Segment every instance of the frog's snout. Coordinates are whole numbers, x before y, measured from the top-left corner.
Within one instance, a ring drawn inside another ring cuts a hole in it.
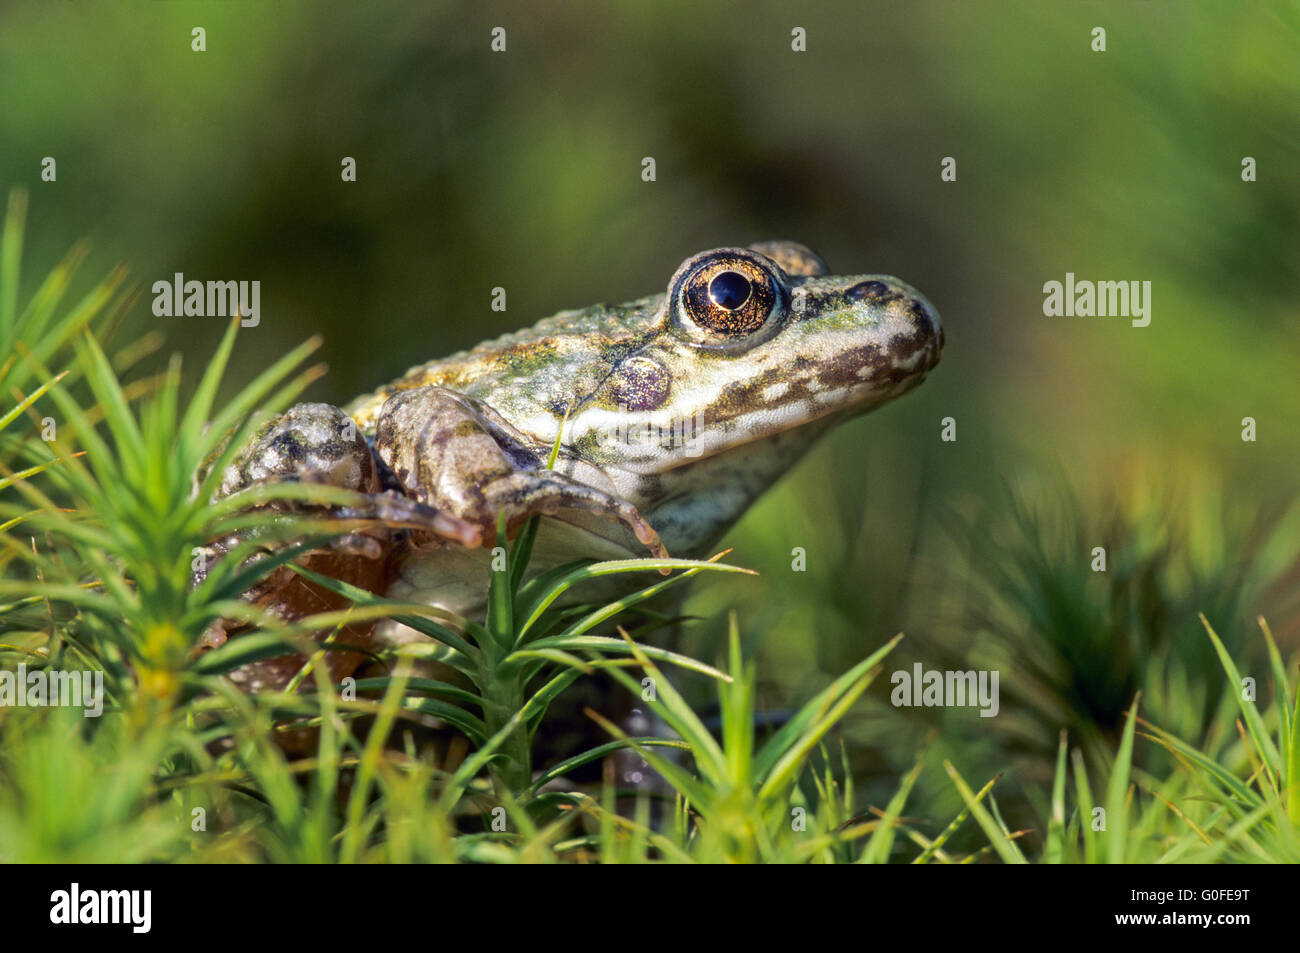
[[[938,363],[944,346],[944,332],[938,312],[925,296],[908,284],[891,276],[869,276],[845,290],[846,301],[867,307],[868,325],[884,344],[894,378],[926,373]]]
[[[908,286],[902,285],[907,290],[905,295],[907,315],[912,325],[916,349],[919,353],[919,362],[927,372],[939,362],[945,342],[944,330],[939,314],[932,304],[921,294]]]

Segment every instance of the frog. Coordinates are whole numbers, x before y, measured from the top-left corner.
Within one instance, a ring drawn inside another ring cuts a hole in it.
[[[916,388],[939,362],[946,337],[937,310],[916,288],[885,274],[835,275],[813,250],[794,241],[769,241],[700,251],[679,264],[663,292],[613,306],[601,304],[561,312],[529,327],[427,363],[343,407],[322,403],[297,404],[265,425],[226,469],[218,495],[227,496],[269,479],[317,482],[355,491],[362,503],[337,512],[364,525],[298,560],[320,572],[402,602],[416,601],[468,619],[482,615],[500,523],[512,539],[531,518],[539,516],[529,575],[578,560],[705,556],[756,500],[827,432]],[[289,620],[348,602],[282,566],[244,597]],[[361,651],[328,653],[331,676],[348,675],[370,652],[428,638],[390,619],[348,627],[337,641]],[[289,655],[246,664],[229,677],[247,691],[280,690],[302,666],[303,656]],[[239,630],[218,623],[203,637],[204,650],[222,644]],[[628,585],[612,576],[606,586]]]

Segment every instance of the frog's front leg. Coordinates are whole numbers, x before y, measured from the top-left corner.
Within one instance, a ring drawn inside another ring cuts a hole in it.
[[[485,545],[493,545],[499,513],[504,513],[511,533],[533,515],[554,515],[565,509],[589,512],[621,522],[657,557],[668,556],[657,533],[631,503],[545,467],[550,447],[540,447],[485,404],[437,385],[399,391],[383,405],[376,425],[375,452],[414,499],[479,527]]]

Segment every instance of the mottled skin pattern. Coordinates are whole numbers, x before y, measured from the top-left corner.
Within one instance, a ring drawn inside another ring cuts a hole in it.
[[[224,493],[266,478],[318,480],[363,491],[371,502],[349,514],[379,519],[379,528],[348,537],[314,557],[331,574],[404,600],[418,600],[469,616],[481,613],[498,513],[504,511],[512,532],[533,515],[544,514],[530,571],[581,558],[620,558],[647,552],[688,557],[703,554],[816,439],[838,422],[887,402],[919,384],[940,359],[944,335],[936,312],[919,293],[896,278],[878,275],[832,276],[817,255],[795,242],[771,242],[702,252],[680,265],[665,293],[624,304],[567,311],[473,349],[420,367],[342,410],[321,403],[294,407],[252,443],[228,474]],[[282,575],[249,595],[291,619],[317,608],[321,591],[289,586]],[[250,689],[282,686],[299,657],[246,666],[232,677]],[[385,623],[356,644],[425,638],[395,623]],[[349,652],[335,660],[333,674],[349,672],[361,656]],[[553,471],[545,464],[563,425],[561,451]],[[230,633],[215,630],[206,642],[218,645]]]

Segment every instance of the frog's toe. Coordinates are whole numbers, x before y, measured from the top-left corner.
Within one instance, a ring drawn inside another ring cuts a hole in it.
[[[428,532],[437,537],[472,548],[481,546],[484,534],[478,525],[441,509],[390,492],[370,495],[364,503],[357,506],[342,509],[337,513],[341,518],[377,521],[389,528],[400,528]]]
[[[602,515],[613,517],[625,525],[643,545],[647,547],[655,558],[669,558],[669,554],[658,533],[642,515],[634,505],[618,498],[596,492],[589,496],[584,494],[582,499],[571,501],[570,505]],[[665,575],[670,571],[665,569]]]
[[[384,556],[384,548],[381,541],[364,533],[350,533],[333,539],[329,544],[330,549],[342,554],[361,557],[372,560],[381,560]]]
[[[668,553],[657,532],[631,503],[603,491],[572,480],[557,471],[544,470],[517,472],[494,481],[485,491],[483,515],[485,521],[495,523],[493,513],[506,511],[509,525],[513,527],[536,515],[555,516],[564,509],[581,511],[616,520],[626,526],[641,543],[657,558],[668,558]]]
[[[627,504],[628,513],[620,515],[623,521],[627,524],[639,541],[647,547],[656,558],[669,558],[669,554],[658,533],[641,515],[635,507]]]

